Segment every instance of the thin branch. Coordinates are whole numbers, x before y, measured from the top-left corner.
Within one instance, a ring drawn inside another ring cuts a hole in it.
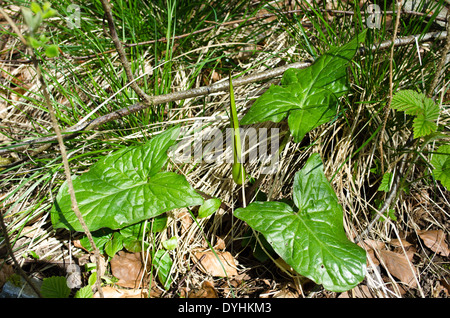
[[[438,83],[441,76],[441,74],[447,60],[447,55],[449,54],[450,48],[450,15],[448,16],[447,25],[447,32],[446,43],[442,51],[441,59],[438,65],[432,82],[429,88],[427,95],[428,97],[432,98],[434,94],[434,91]]]
[[[124,68],[127,77],[131,87],[137,94],[142,100],[151,105],[151,97],[144,92],[137,84],[132,73],[130,64],[126,56],[126,54],[122,44],[118,37],[114,24],[114,20],[112,15],[111,6],[108,0],[101,0],[104,9],[110,32],[111,37],[121,60],[122,65]]]
[[[390,207],[396,201],[401,190],[401,185],[403,177],[406,164],[408,157],[406,153],[402,160],[395,179],[394,180],[390,191],[381,209],[377,213],[376,217],[375,217],[361,234],[355,239],[355,243],[358,243],[363,237],[367,235],[373,226],[380,218]],[[428,91],[427,95],[430,99],[434,95],[434,91],[441,76],[441,72],[445,64],[448,54],[450,50],[450,15],[448,18],[447,24],[446,43],[442,51],[442,54],[431,85]],[[413,132],[412,131],[405,145],[412,144],[411,147],[413,149],[417,147],[418,140],[414,138]],[[416,162],[419,156],[422,152],[420,148],[420,150],[416,152],[416,156],[409,162]],[[409,174],[407,170],[406,175]],[[425,145],[421,146],[424,147]]]
[[[277,15],[297,13],[306,12],[303,10],[290,10],[277,13],[268,13],[245,19],[234,20],[225,22],[219,22],[204,20],[208,23],[214,23],[215,25],[180,35],[171,37],[171,40],[179,40],[190,36],[207,32],[215,28],[217,25],[224,26],[237,23],[248,22],[261,19],[269,18]],[[85,60],[116,52],[116,48],[102,52],[100,52],[82,56],[72,56],[67,54],[63,54],[63,57],[67,59],[80,60]],[[158,39],[133,43],[123,43],[123,46],[128,48],[133,47],[153,44],[159,42],[167,42],[166,36]],[[351,15],[355,15],[355,11],[349,11],[330,9],[319,9],[319,11],[334,14]],[[423,16],[428,18],[432,18],[432,15],[425,13],[407,10],[401,10],[402,14],[419,16]],[[0,60],[0,62],[19,64],[23,64],[32,63],[31,59],[27,60],[19,59]],[[436,16],[433,20],[445,22],[447,18]],[[385,15],[392,15],[394,11],[387,11],[382,13]],[[302,22],[302,26],[309,26],[312,24],[307,22]],[[312,9],[306,9],[307,12],[312,12]],[[61,57],[55,57],[51,59],[57,59]]]
[[[150,107],[148,104],[136,103],[132,105],[102,116],[88,122],[82,121],[66,129],[62,134],[65,139],[73,138],[82,132],[93,130],[104,124],[132,114]],[[210,86],[204,86],[192,89],[167,94],[163,95],[151,96],[151,105],[155,105],[202,96],[229,90],[229,84],[227,78],[222,81],[215,83]],[[295,68],[299,69],[309,67],[311,62],[297,62],[291,64],[243,77],[233,80],[233,86],[236,87],[270,79],[280,76],[289,68]],[[56,140],[55,136],[42,137],[17,143],[12,145],[6,146],[0,149],[0,155],[12,152],[25,151],[29,146],[37,144],[50,143]],[[372,51],[383,50],[391,47],[392,43],[396,46],[403,46],[415,43],[416,35],[396,38],[394,42],[387,40],[368,48],[361,47],[359,53],[364,54],[367,50]],[[424,34],[420,39],[421,43],[431,40],[439,40],[447,37],[447,32],[432,32]],[[22,161],[18,161],[3,167],[9,167],[19,163]],[[43,145],[39,149],[47,149],[48,145]],[[40,153],[36,150],[34,154]]]
[[[44,99],[50,115],[52,123],[60,149],[62,159],[66,176],[66,180],[68,185],[68,189],[72,204],[72,208],[78,219],[93,249],[96,260],[97,269],[97,273],[100,273],[100,253],[86,224],[78,207],[77,201],[75,196],[67,154],[60,128],[57,121],[52,103],[48,92],[46,83],[41,71],[39,63],[31,47],[30,53],[37,75],[39,81],[41,85]],[[1,7],[0,12],[18,35],[21,40],[25,45],[29,46],[29,45],[15,24],[4,11]],[[100,283],[101,279],[98,274],[96,285],[101,298],[103,298],[103,292]]]
[[[393,70],[394,50],[395,46],[394,45],[396,39],[400,21],[402,2],[402,0],[397,1],[397,13],[392,42],[391,47],[389,63],[389,92],[388,99],[383,110],[384,118],[382,124],[382,128],[380,132],[379,143],[380,153],[381,171],[384,175],[384,170],[383,147],[384,139],[383,141],[387,121],[390,110],[390,106],[393,94]]]

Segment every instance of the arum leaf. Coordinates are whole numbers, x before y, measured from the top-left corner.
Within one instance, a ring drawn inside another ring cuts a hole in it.
[[[163,285],[166,290],[168,290],[169,289],[172,282],[172,278],[170,274],[173,263],[173,262],[168,252],[164,250],[159,250],[154,254],[152,262],[156,269],[158,277],[160,281]]]
[[[221,204],[221,200],[217,198],[212,198],[208,200],[207,200],[200,206],[198,214],[198,218],[204,218],[209,216],[215,212],[220,208]]]
[[[288,69],[284,74],[280,86],[271,86],[267,92],[257,99],[248,112],[241,120],[241,124],[245,125],[267,121],[279,122],[289,115],[289,126],[295,142],[300,142],[306,133],[320,125],[327,122],[335,116],[337,111],[337,98],[341,96],[348,90],[347,79],[347,65],[356,53],[359,43],[365,40],[366,31],[365,30],[347,44],[330,50],[316,60],[314,64],[305,69]]]
[[[366,255],[364,250],[347,239],[343,226],[343,212],[333,189],[324,175],[321,159],[317,154],[313,154],[302,169],[296,174],[293,187],[294,199],[298,212],[294,211],[290,206],[282,202],[254,202],[245,208],[235,210],[235,216],[249,224],[253,229],[262,233],[278,255],[298,273],[311,279],[329,290],[339,292],[349,290],[361,282],[365,275],[366,261]]]
[[[79,208],[90,231],[94,231],[101,228],[119,229],[156,216],[168,211],[178,208],[203,204],[203,199],[190,185],[183,176],[170,172],[160,172],[167,160],[167,149],[174,144],[179,133],[179,127],[175,127],[159,135],[142,145],[131,149],[125,148],[105,157],[92,166],[88,172],[73,178],[73,184]],[[72,209],[72,205],[68,191],[67,182],[59,190],[54,206],[51,211],[51,217],[54,228],[66,228],[77,231],[83,231],[82,227]]]

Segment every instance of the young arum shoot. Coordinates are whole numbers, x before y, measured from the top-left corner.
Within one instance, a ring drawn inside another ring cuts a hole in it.
[[[232,173],[233,179],[236,184],[241,185],[245,182],[246,174],[245,169],[242,163],[242,149],[241,144],[239,123],[237,115],[234,93],[232,82],[231,71],[229,74],[230,98],[231,105],[230,116],[230,122],[233,133],[232,143],[233,145],[233,160]]]

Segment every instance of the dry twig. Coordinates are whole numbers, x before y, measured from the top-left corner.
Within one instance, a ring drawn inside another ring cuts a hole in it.
[[[72,182],[70,168],[68,162],[67,154],[62,135],[56,118],[51,100],[48,92],[46,83],[35,55],[32,48],[30,52],[37,75],[39,81],[41,85],[46,105],[49,111],[51,118],[53,127],[55,131],[57,140],[59,144],[68,186],[68,190],[71,198],[72,208],[78,219],[94,251],[98,274],[100,271],[100,253],[93,240],[93,238],[82,216],[78,206]],[[4,11],[1,7],[0,12],[5,18],[19,36],[24,45],[29,45],[15,24]],[[100,283],[101,279],[97,276],[96,285],[101,298],[103,298],[103,294]],[[6,231],[4,235],[8,235]]]

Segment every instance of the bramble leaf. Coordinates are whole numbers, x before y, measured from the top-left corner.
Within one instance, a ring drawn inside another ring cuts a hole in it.
[[[71,289],[67,286],[67,282],[65,277],[61,276],[53,276],[44,279],[41,288],[41,293],[44,298],[68,298],[70,294]]]
[[[389,191],[391,186],[393,174],[390,172],[386,172],[383,176],[381,183],[378,189],[378,191],[382,191],[387,192]]]
[[[293,194],[295,205],[299,208],[297,213],[290,206],[282,202],[254,202],[245,208],[235,210],[235,216],[244,221],[251,227],[262,234],[280,257],[295,270],[300,274],[309,278],[331,291],[341,292],[352,288],[362,281],[365,276],[366,262],[366,255],[364,250],[347,239],[343,226],[343,212],[333,189],[323,173],[323,165],[320,158],[317,154],[313,154],[302,169],[296,174],[293,187]]]
[[[153,138],[148,142],[138,147],[122,149],[105,157],[92,166],[88,172],[73,178],[73,184],[78,205],[84,219],[90,231],[94,231],[101,228],[119,229],[159,215],[172,209],[203,204],[203,198],[190,185],[184,177],[175,173],[160,171],[167,161],[167,149],[174,144],[179,133],[179,127],[175,127]],[[77,231],[83,231],[82,227],[72,209],[72,205],[68,191],[67,182],[65,182],[58,192],[55,203],[51,211],[51,220],[55,228],[66,228]]]
[[[442,145],[437,149],[436,154],[434,154],[431,160],[431,164],[434,166],[433,173],[434,177],[441,182],[444,187],[448,190],[450,190],[450,145]]]
[[[295,142],[300,142],[307,132],[332,119],[336,116],[338,99],[348,90],[347,77],[347,66],[356,53],[359,43],[365,40],[366,31],[363,31],[355,38],[345,45],[331,49],[316,60],[314,64],[305,69],[288,69],[284,74],[280,86],[273,86],[257,99],[248,112],[242,119],[240,123],[244,125],[267,121],[278,122],[289,116],[288,123]]]
[[[400,111],[404,111],[407,115],[411,115],[415,116],[413,123],[414,138],[422,137],[430,134],[436,131],[437,127],[436,121],[439,117],[440,109],[438,105],[431,99],[426,97],[424,94],[411,90],[402,90],[395,93],[391,101],[391,108]]]

